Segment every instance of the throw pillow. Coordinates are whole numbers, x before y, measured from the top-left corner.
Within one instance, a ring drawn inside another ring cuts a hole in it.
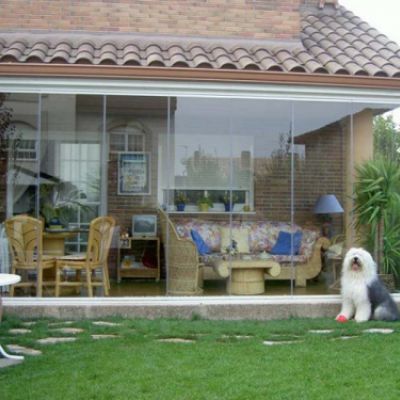
[[[277,240],[275,244],[271,250],[270,253],[274,255],[298,255],[301,247],[302,233],[301,231],[298,231],[293,234],[289,232],[281,231],[280,230]],[[293,253],[291,253],[291,248],[292,244],[291,243],[292,239],[291,238],[293,235]]]
[[[229,227],[221,227],[221,252],[226,254],[226,249],[231,246],[233,239],[236,243],[236,246],[239,253],[250,253],[249,240],[249,231],[248,227],[242,227],[238,228],[234,227],[232,229]]]
[[[197,231],[192,229],[191,232],[191,236],[195,244],[200,255],[210,254],[210,249],[201,236]]]

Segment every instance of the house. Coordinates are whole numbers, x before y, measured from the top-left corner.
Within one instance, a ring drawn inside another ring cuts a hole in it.
[[[334,231],[345,233],[349,243],[353,237],[351,222],[353,176],[354,166],[373,154],[372,120],[374,116],[400,106],[400,47],[335,1],[306,0],[162,1],[102,1],[70,2],[65,0],[36,2],[18,0],[2,5],[0,20],[0,85],[4,98],[2,106],[10,110],[19,145],[8,165],[12,170],[32,170],[37,183],[24,179],[2,180],[2,216],[25,212],[40,213],[40,175],[70,183],[82,193],[85,207],[77,209],[70,222],[84,228],[94,216],[107,213],[114,216],[122,232],[131,230],[133,214],[154,214],[161,204],[175,220],[187,216],[235,221],[263,219],[294,222],[300,225],[319,222],[313,210],[319,195],[333,193],[344,208],[344,213],[333,216]],[[205,194],[211,198],[214,206],[205,216],[198,211],[197,201]],[[232,212],[225,213],[221,197],[228,191],[237,200]],[[182,192],[188,200],[184,214],[176,212],[173,199]],[[68,242],[69,249],[80,251],[83,241]],[[115,275],[115,259],[110,272]]]

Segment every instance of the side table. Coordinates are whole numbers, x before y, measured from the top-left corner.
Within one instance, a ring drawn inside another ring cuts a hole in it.
[[[0,273],[0,286],[5,286],[14,284],[19,282],[21,278],[19,275],[13,274],[8,274]],[[23,360],[24,358],[23,356],[11,355],[6,352],[0,344],[0,358],[4,358],[14,360]],[[0,319],[1,321],[2,311],[2,299],[0,294]]]
[[[120,239],[119,244],[117,262],[117,282],[120,283],[122,278],[154,278],[158,283],[160,279],[160,238],[157,236],[146,236],[140,237],[134,236],[136,237],[129,237],[124,239]],[[146,267],[141,261],[134,261],[130,262],[130,265],[125,266],[123,262],[123,255],[129,256],[133,254],[133,245],[140,243],[143,245],[143,253],[149,243],[153,243],[154,247],[153,250],[155,254],[155,261],[156,263],[155,268]]]

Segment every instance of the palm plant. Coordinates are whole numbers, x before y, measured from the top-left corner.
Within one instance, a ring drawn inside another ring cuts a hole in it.
[[[83,193],[68,182],[58,182],[60,183],[50,185],[46,184],[42,184],[40,188],[41,208],[40,213],[44,218],[47,225],[49,225],[52,220],[58,220],[63,225],[67,225],[72,214],[79,208],[85,209],[85,205],[81,201]]]
[[[379,269],[379,273],[393,273],[398,275],[397,266],[400,259],[399,247],[395,248],[400,242],[399,234],[400,230],[400,170],[398,164],[390,160],[381,158],[379,159],[367,161],[356,168],[357,180],[355,186],[355,201],[356,227],[363,230],[366,234],[365,244],[373,253]]]

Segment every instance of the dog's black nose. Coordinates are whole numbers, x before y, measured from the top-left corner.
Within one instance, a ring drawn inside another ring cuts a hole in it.
[[[355,263],[356,262],[357,263],[358,262],[358,258],[356,255],[353,259]]]

